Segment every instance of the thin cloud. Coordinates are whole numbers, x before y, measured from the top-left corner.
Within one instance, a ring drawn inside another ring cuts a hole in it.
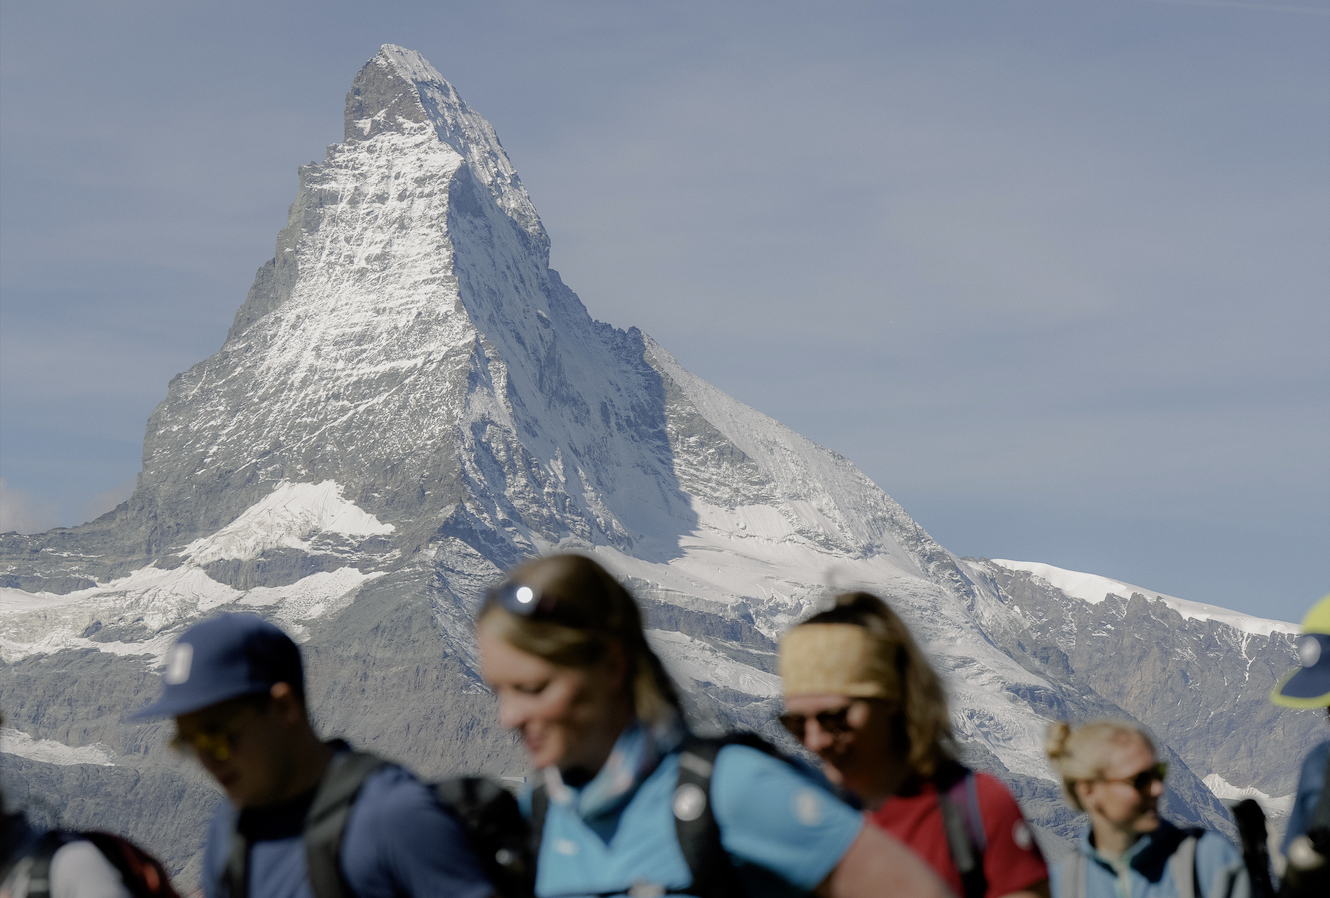
[[[33,533],[49,529],[57,523],[57,515],[54,506],[38,499],[25,491],[10,486],[4,478],[0,478],[0,533],[14,531],[25,533]]]
[[[1147,2],[1162,5],[1242,9],[1259,11],[1310,15],[1326,17],[1330,15],[1330,9],[1300,6],[1246,2],[1238,2],[1238,0],[1143,0]]]

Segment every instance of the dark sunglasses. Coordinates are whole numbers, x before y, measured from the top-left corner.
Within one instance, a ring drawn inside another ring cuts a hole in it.
[[[806,733],[807,723],[810,719],[815,720],[822,731],[834,737],[850,732],[853,728],[848,721],[848,714],[854,705],[851,703],[837,709],[824,711],[814,714],[802,714],[788,711],[778,715],[777,720],[796,740],[802,742]]]
[[[187,734],[177,733],[169,740],[170,747],[179,753],[222,762],[229,760],[235,752],[241,738],[244,722],[238,717],[228,721],[197,730]]]
[[[1152,786],[1155,781],[1164,782],[1168,769],[1168,762],[1159,762],[1130,777],[1120,778],[1098,778],[1102,782],[1108,782],[1125,783],[1131,785],[1136,791],[1144,793]]]

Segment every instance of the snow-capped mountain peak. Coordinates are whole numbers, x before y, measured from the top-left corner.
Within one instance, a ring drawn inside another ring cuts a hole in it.
[[[545,253],[548,249],[548,238],[535,209],[491,124],[465,103],[454,86],[417,52],[387,43],[358,74],[347,97],[344,129],[346,141],[369,140],[386,132],[409,132],[422,125],[431,129],[438,140],[452,148],[466,160],[474,175],[493,195],[500,207]]]

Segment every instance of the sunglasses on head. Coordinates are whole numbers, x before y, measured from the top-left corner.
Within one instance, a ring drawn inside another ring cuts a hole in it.
[[[1158,762],[1132,776],[1123,778],[1099,778],[1101,782],[1124,783],[1130,785],[1139,792],[1145,792],[1152,786],[1155,781],[1164,782],[1168,769],[1168,762]]]
[[[576,603],[565,602],[561,603],[557,594],[545,592],[541,588],[510,580],[488,590],[486,594],[486,604],[494,604],[515,615],[535,620],[547,621],[576,629],[599,629],[595,623],[584,619],[584,613]]]
[[[804,714],[788,711],[778,715],[777,720],[796,740],[802,742],[806,732],[807,724],[810,719],[815,720],[822,731],[832,736],[839,736],[853,729],[847,717],[854,703],[850,703],[840,708],[822,711],[815,714]]]
[[[487,594],[487,600],[514,614],[525,617],[547,617],[553,612],[557,603],[553,596],[546,595],[532,586],[513,581],[506,581],[498,586],[490,589]]]

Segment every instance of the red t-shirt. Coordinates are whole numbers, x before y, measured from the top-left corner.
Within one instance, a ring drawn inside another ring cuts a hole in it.
[[[1014,798],[1000,781],[984,773],[975,773],[977,797],[985,835],[983,867],[987,882],[987,898],[998,898],[1011,892],[1029,888],[1047,879],[1047,867],[1029,826],[1024,819]],[[943,879],[956,895],[963,895],[961,878],[953,863],[945,832],[936,786],[930,782],[916,795],[892,797],[868,815],[869,819],[906,845],[928,863]],[[970,802],[967,786],[953,793],[962,807]]]

